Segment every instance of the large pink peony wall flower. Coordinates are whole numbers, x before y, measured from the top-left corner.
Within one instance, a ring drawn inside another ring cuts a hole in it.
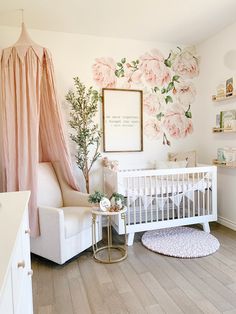
[[[163,95],[154,94],[150,93],[145,93],[143,98],[143,102],[144,110],[148,115],[154,116],[158,114],[163,106],[164,105],[165,107],[165,100]]]
[[[164,63],[164,59],[163,55],[157,50],[155,49],[150,52],[152,53],[147,53],[140,57],[141,64],[140,65],[140,69],[143,73],[146,81],[149,85],[154,86],[162,86],[169,83],[171,79],[171,75],[169,70]]]
[[[183,108],[187,110],[188,106],[192,103],[194,102],[196,94],[196,90],[194,86],[191,82],[184,82],[184,81],[177,84],[176,83],[175,93],[179,103],[183,105]]]
[[[164,118],[163,125],[167,130],[170,136],[176,139],[184,138],[185,137],[193,132],[193,129],[192,120],[186,117],[185,114],[184,110],[178,105],[171,105],[173,106],[169,109],[168,109]]]
[[[194,56],[194,55],[190,50],[186,49],[184,49],[178,54],[174,57],[172,68],[175,73],[183,77],[184,78],[188,78],[190,79],[195,77],[198,76],[199,72],[199,63],[198,58]]]
[[[141,80],[142,72],[139,70],[135,70],[128,64],[125,69],[124,73],[125,81],[124,86],[125,88],[129,88],[133,85],[131,84],[139,84]]]
[[[116,85],[116,79],[115,72],[116,66],[115,61],[111,58],[99,58],[95,59],[96,63],[92,65],[93,74],[93,78],[99,87],[108,88],[114,88]]]
[[[162,133],[160,123],[157,119],[153,118],[150,118],[152,119],[147,120],[144,125],[144,132],[147,137],[151,139],[158,139],[162,136],[163,132]]]

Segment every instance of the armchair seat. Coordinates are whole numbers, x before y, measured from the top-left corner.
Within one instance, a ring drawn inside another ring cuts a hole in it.
[[[69,238],[76,235],[77,234],[86,229],[91,228],[91,207],[62,207],[61,209],[63,210],[64,216],[65,236],[65,238]]]
[[[65,181],[61,171],[59,163],[44,162],[38,165],[38,207],[40,230],[40,236],[36,238],[31,238],[31,252],[57,263],[62,264],[76,255],[90,247],[92,244],[92,222],[91,205],[88,201],[88,194],[79,192],[72,189]],[[97,221],[96,236],[98,242],[102,237],[101,219]]]

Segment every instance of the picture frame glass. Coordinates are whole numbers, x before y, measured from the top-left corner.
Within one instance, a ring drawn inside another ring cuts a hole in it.
[[[128,152],[143,151],[143,95],[141,90],[113,89],[105,88],[102,90],[103,100],[103,140],[104,152]]]

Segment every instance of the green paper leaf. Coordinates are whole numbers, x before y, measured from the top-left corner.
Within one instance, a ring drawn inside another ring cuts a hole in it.
[[[172,82],[171,81],[168,85],[168,86],[166,90],[168,92],[174,88],[174,83]]]
[[[179,75],[174,75],[172,80],[176,82],[180,82],[178,81],[180,77]]]
[[[126,62],[126,58],[122,58],[121,60],[121,64],[122,62],[123,64]]]
[[[162,94],[166,93],[166,89],[164,88],[162,88],[161,92]]]
[[[123,66],[122,63],[118,62],[117,65],[117,66],[122,67]]]
[[[169,59],[165,59],[164,62],[164,63],[167,67],[171,67],[171,61]]]
[[[119,76],[119,70],[115,70],[115,74],[118,78]]]
[[[173,103],[173,101],[172,97],[168,95],[165,99],[166,104],[170,103],[169,102]]]
[[[188,118],[192,118],[192,113],[190,111],[186,111],[185,114],[186,117]]]
[[[158,90],[159,92],[159,89],[156,85],[153,90],[154,90],[155,94]]]
[[[156,115],[156,118],[160,121],[163,116],[164,118],[164,115],[161,111],[160,113]]]

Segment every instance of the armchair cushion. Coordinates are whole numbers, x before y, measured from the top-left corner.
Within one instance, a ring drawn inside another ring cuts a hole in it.
[[[65,238],[69,238],[77,234],[86,229],[91,228],[92,221],[91,208],[92,207],[62,207],[61,209],[63,210],[64,214],[65,237]]]
[[[63,206],[63,202],[62,195],[59,183],[56,175],[52,165],[50,162],[42,162],[44,163],[39,163],[38,168],[38,201],[37,201],[39,206],[56,207],[61,207]]]

